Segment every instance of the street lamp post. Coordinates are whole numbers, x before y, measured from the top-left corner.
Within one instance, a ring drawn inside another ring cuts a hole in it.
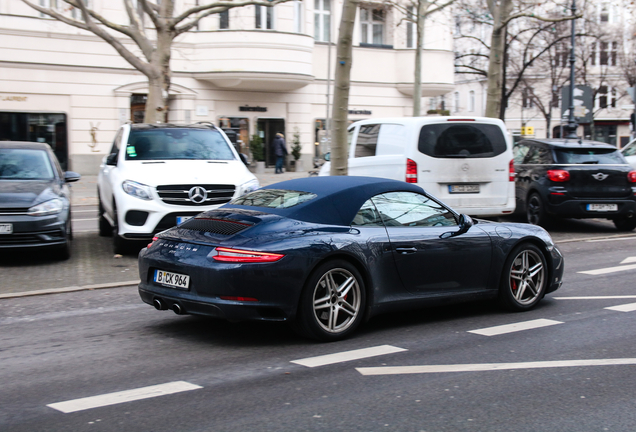
[[[570,65],[570,81],[569,104],[569,115],[567,128],[569,132],[565,138],[572,139],[578,138],[576,132],[578,125],[575,118],[574,109],[575,72],[575,24],[576,18],[572,18],[571,38]],[[572,0],[572,16],[576,16],[576,0]]]

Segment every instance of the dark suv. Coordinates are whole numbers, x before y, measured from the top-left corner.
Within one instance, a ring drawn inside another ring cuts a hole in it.
[[[516,213],[526,213],[529,224],[544,225],[554,216],[569,218],[605,218],[613,220],[617,230],[630,231],[636,228],[636,173],[615,146],[593,141],[558,139],[533,139],[519,141],[513,148],[514,162],[516,174]]]

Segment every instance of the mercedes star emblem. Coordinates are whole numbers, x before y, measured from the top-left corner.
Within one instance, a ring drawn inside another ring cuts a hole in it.
[[[207,193],[206,189],[200,186],[195,186],[190,189],[188,193],[190,200],[191,201],[197,204],[200,204],[206,201],[207,197]]]
[[[592,175],[593,178],[599,181],[602,181],[606,179],[609,175],[602,173],[597,173]]]

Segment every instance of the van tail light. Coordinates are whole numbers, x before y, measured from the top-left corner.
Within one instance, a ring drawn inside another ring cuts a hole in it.
[[[510,182],[514,182],[515,181],[515,177],[514,160],[511,160],[509,164],[509,180]]]
[[[547,172],[547,176],[549,180],[556,182],[566,182],[570,180],[570,174],[568,171],[564,170],[548,170]]]
[[[634,183],[636,183],[636,171],[630,171],[627,176],[629,182]]]
[[[411,159],[407,159],[406,168],[406,176],[405,181],[408,183],[416,183],[418,182],[417,173],[417,163]]]
[[[279,260],[285,256],[283,254],[279,254],[236,249],[221,247],[216,247],[215,250],[216,254],[211,257],[217,261],[227,262],[248,263],[255,263],[274,262]]]

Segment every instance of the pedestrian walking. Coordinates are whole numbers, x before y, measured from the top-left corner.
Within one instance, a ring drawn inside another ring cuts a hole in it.
[[[277,133],[273,141],[274,150],[276,157],[275,174],[283,173],[283,168],[284,158],[288,153],[285,142],[284,135],[281,133]]]

